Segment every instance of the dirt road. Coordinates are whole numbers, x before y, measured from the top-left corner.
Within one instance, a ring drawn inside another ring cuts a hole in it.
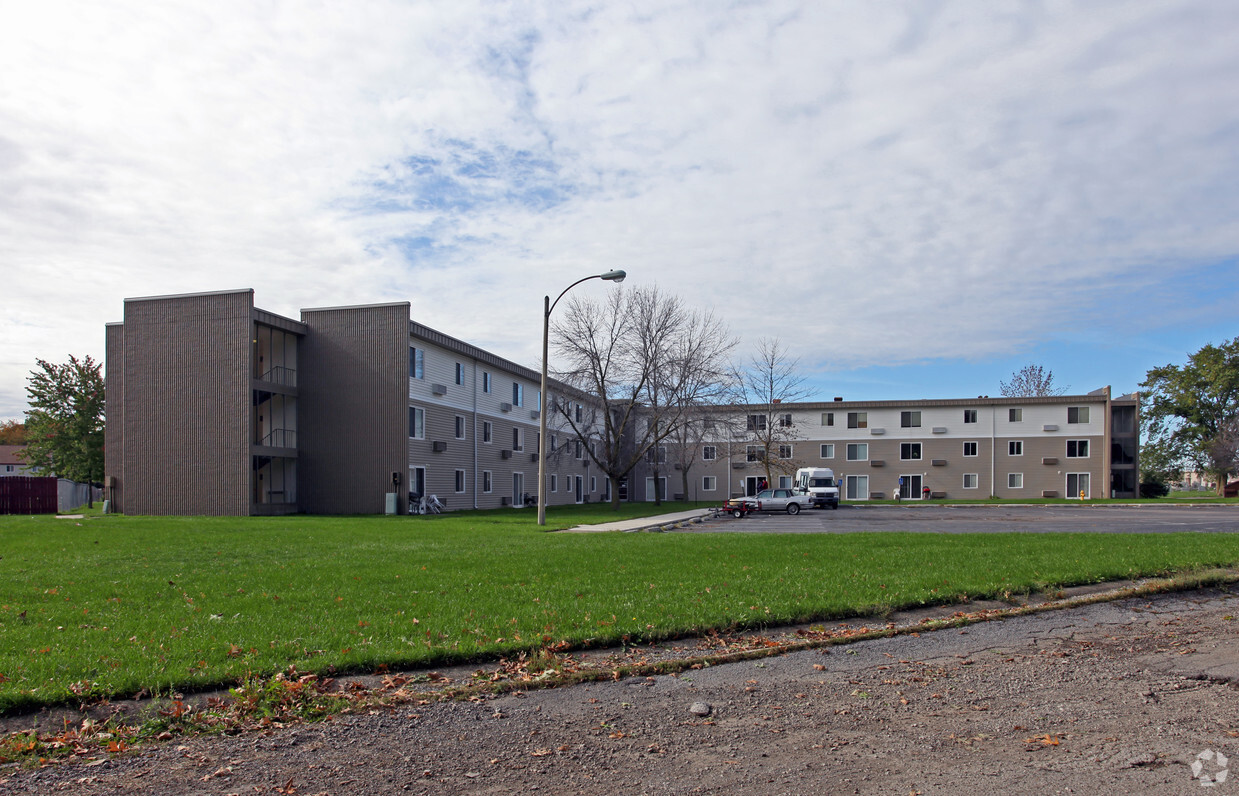
[[[1239,592],[1204,590],[1088,606],[692,670],[677,676],[640,677],[466,702],[431,704],[253,735],[173,742],[89,766],[60,764],[40,771],[0,770],[0,792],[94,794],[500,794],[524,792],[555,794],[1052,793],[1239,793],[1239,733]]]

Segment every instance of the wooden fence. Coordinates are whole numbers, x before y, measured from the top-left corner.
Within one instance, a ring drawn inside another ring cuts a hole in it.
[[[40,477],[10,476],[0,478],[0,514],[57,514],[58,479],[54,477]]]

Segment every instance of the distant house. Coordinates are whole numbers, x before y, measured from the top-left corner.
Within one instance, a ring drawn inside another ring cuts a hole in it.
[[[0,477],[11,476],[36,476],[32,468],[28,467],[26,463],[17,456],[19,452],[24,450],[26,446],[14,445],[0,445]]]

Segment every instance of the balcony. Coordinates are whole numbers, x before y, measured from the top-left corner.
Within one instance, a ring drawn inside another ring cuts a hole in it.
[[[287,448],[297,448],[296,429],[273,429],[258,441],[257,445],[264,447]]]
[[[260,381],[291,387],[297,387],[296,370],[294,369],[282,366],[274,366],[260,376]]]

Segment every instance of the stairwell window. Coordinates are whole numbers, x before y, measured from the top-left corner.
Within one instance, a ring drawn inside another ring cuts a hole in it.
[[[484,371],[482,375],[483,377],[483,393],[491,393],[491,374]]]
[[[463,363],[457,362],[455,365],[455,384],[460,385],[464,385],[464,367]]]
[[[523,386],[518,382],[514,382],[512,386],[512,404],[515,406],[523,406]]]
[[[411,378],[424,379],[424,351],[421,349],[410,347],[409,352],[409,374]]]
[[[409,437],[416,439],[425,439],[425,413],[423,409],[416,407],[409,407]]]

